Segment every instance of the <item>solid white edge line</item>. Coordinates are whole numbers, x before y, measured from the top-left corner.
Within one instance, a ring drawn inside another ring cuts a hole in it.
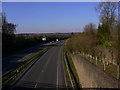
[[[59,63],[58,64],[59,60],[57,63],[57,90],[58,88],[58,75]]]
[[[74,86],[72,80],[70,73],[68,69],[68,66],[66,60],[65,54],[64,53],[65,62],[67,67],[67,71],[70,79],[71,84],[74,90]]]
[[[62,63],[64,74],[64,78],[67,90],[68,90],[68,88],[67,85],[68,87],[67,82],[65,72],[64,68],[65,69],[63,60]]]

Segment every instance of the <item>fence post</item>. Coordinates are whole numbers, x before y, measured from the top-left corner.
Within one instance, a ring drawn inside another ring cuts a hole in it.
[[[96,66],[97,64],[97,57],[95,58],[96,60]]]
[[[106,70],[105,61],[104,62],[104,72]]]

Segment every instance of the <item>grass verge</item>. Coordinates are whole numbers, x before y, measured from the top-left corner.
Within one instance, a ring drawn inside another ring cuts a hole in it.
[[[69,72],[70,70],[70,75],[72,79],[72,83],[73,83],[75,89],[80,89],[81,87],[79,80],[79,78],[75,67],[71,57],[70,53],[68,53],[65,49],[64,47],[63,52],[63,57],[64,63],[65,73],[67,81],[68,88],[73,88],[71,83],[70,78],[68,74],[67,67],[65,63],[65,58],[68,66]]]
[[[67,67],[67,66],[64,59],[65,57],[64,56],[64,52],[62,56],[63,56],[63,60],[62,58],[64,66],[65,75],[67,86],[67,88],[72,88],[71,82],[68,74]]]

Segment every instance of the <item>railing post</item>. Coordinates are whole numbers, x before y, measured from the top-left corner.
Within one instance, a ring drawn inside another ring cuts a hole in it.
[[[106,70],[105,61],[104,62],[104,72]]]

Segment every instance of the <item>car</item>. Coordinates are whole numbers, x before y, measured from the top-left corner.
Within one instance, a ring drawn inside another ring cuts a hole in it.
[[[60,40],[56,39],[57,42]]]

